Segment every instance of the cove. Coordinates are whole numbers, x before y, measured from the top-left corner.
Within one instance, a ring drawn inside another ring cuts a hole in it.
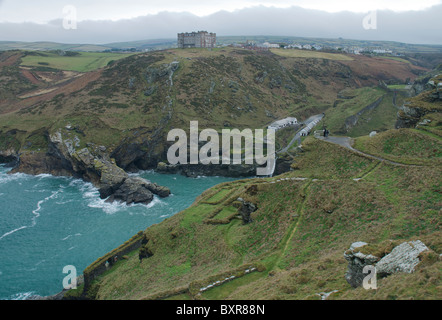
[[[128,205],[119,203],[107,203],[99,197],[98,189],[91,184],[76,179],[46,175],[32,176],[20,173],[11,175],[6,173],[10,170],[0,165],[0,255],[0,299],[24,299],[33,295],[48,296],[62,291],[64,277],[63,268],[68,265],[75,266],[79,275],[92,262],[120,245],[137,233],[189,207],[202,192],[217,184],[236,179],[221,177],[207,177],[189,178],[176,174],[161,174],[151,171],[141,172],[136,175],[169,188],[172,193],[170,197],[162,199],[157,197],[148,205]]]

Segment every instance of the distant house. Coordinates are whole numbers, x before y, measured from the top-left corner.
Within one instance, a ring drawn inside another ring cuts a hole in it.
[[[268,129],[272,129],[277,130],[287,127],[296,125],[298,122],[296,118],[290,117],[288,118],[287,118],[280,120],[274,122],[268,126]]]
[[[393,52],[391,50],[383,49],[374,49],[372,52],[376,54],[392,54]]]
[[[266,42],[262,44],[264,45],[262,46],[269,48],[278,48],[281,47],[277,44],[273,44],[268,42]]]
[[[323,49],[321,45],[313,45],[312,48],[314,48],[314,49],[319,51]]]
[[[214,48],[216,45],[216,33],[209,33],[206,31],[197,31],[199,32],[183,33],[178,33],[178,48]]]

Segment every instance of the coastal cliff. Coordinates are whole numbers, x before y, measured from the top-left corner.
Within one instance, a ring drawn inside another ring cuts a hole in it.
[[[101,198],[110,201],[117,201],[124,202],[128,204],[135,203],[149,204],[153,199],[153,195],[155,194],[161,197],[167,197],[170,193],[169,189],[150,182],[144,179],[131,177],[122,169],[117,165],[114,159],[110,158],[104,146],[97,146],[89,143],[86,147],[82,147],[80,138],[69,127],[57,131],[53,134],[47,134],[48,144],[48,149],[46,153],[40,152],[28,152],[21,154],[14,154],[17,158],[17,165],[11,170],[11,174],[19,172],[37,175],[43,173],[48,173],[57,176],[72,176],[93,183],[99,190]]]

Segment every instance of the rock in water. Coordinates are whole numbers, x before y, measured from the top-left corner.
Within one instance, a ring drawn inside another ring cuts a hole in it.
[[[148,183],[146,187],[147,187],[148,190],[162,198],[168,197],[170,194],[170,189],[166,188],[168,187],[161,186],[155,183]]]
[[[391,253],[382,258],[376,265],[376,272],[382,275],[387,275],[399,272],[411,273],[414,272],[415,268],[419,263],[420,261],[418,257],[423,251],[429,250],[422,241],[416,240],[418,241],[405,242],[394,248]]]
[[[150,182],[142,178],[136,177],[130,177],[125,180],[113,194],[111,194],[107,201],[111,202],[116,201],[126,202],[128,204],[136,204],[140,203],[144,204],[148,204],[152,201],[155,194],[161,197],[166,197],[171,194],[169,189]]]

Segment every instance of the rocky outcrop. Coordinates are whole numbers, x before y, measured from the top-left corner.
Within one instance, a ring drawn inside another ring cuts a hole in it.
[[[411,128],[416,126],[416,125],[420,120],[420,119],[428,113],[428,110],[422,108],[416,107],[412,107],[405,105],[403,105],[400,109],[397,116],[397,120],[395,126],[397,129],[400,128]]]
[[[392,252],[381,259],[376,265],[376,272],[382,276],[388,275],[399,272],[411,273],[414,272],[415,268],[420,262],[419,256],[423,252],[429,250],[420,240],[415,241],[405,242],[394,248]]]
[[[414,83],[413,87],[417,96],[411,99],[411,101],[407,102],[402,106],[400,108],[397,115],[397,120],[395,126],[397,128],[412,128],[416,126],[426,114],[441,112],[442,92],[442,83],[437,80],[433,80],[427,81],[432,77],[426,77]]]
[[[430,251],[420,240],[415,241],[404,242],[396,246],[392,241],[375,246],[371,246],[364,242],[354,242],[344,254],[344,258],[348,261],[348,269],[345,275],[346,280],[352,287],[356,288],[362,285],[364,279],[368,274],[363,272],[364,267],[369,266],[375,266],[376,274],[383,277],[399,272],[410,273],[414,272],[416,267],[421,261],[420,257],[423,252]]]
[[[177,173],[181,174],[187,177],[210,176],[240,177],[250,177],[256,175],[256,165],[247,165],[243,164],[239,165],[204,165],[200,164],[194,165],[189,164],[187,165],[170,165],[163,162],[159,162],[156,170],[161,173],[168,173],[172,174]]]
[[[173,86],[173,76],[174,72],[178,69],[179,65],[179,61],[173,61],[172,63],[168,64],[164,64],[160,66],[151,66],[147,68],[145,75],[148,84],[150,85],[154,83],[159,79],[164,78],[162,77],[167,77],[169,86]]]
[[[153,200],[154,194],[164,198],[170,196],[170,191],[168,188],[157,185],[150,182],[144,179],[137,177],[132,177],[125,179],[123,183],[110,195],[107,201],[112,202],[117,200],[120,201],[125,202],[128,204],[135,204],[139,203],[146,204],[150,203]],[[103,198],[106,196],[102,196]]]
[[[75,135],[69,132],[64,132],[60,129],[54,133],[48,135],[49,145],[47,152],[32,152],[20,155],[19,165],[11,172],[23,172],[32,174],[49,173],[54,175],[73,176],[93,183],[99,190],[101,199],[108,199],[108,201],[117,201],[126,202],[127,204],[138,203],[149,204],[153,199],[155,193],[161,197],[166,197],[170,194],[170,190],[152,183],[144,179],[131,177],[121,168],[116,163],[114,159],[110,158],[105,147],[95,145],[90,143],[85,147],[82,148],[80,139]]]
[[[12,167],[16,166],[18,162],[19,156],[16,150],[12,149],[8,149],[6,150],[0,150],[0,163],[6,164],[7,167]]]

